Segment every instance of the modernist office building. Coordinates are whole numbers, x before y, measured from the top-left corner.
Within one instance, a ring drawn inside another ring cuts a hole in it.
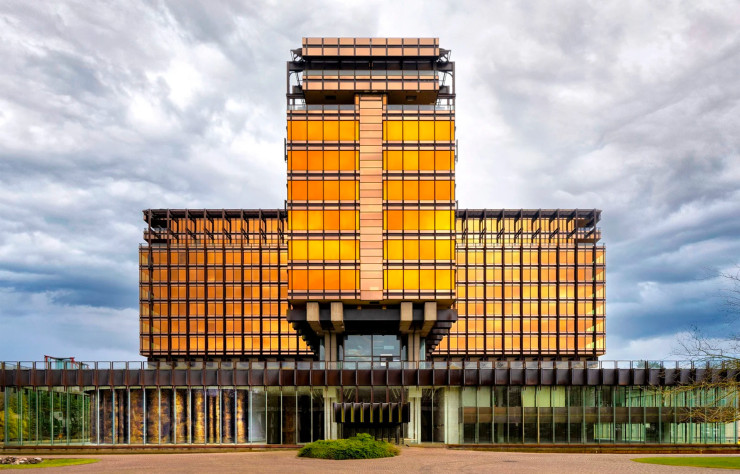
[[[721,443],[737,441],[737,397],[716,388],[678,391],[665,388],[703,376],[702,369],[598,362],[605,349],[605,252],[597,226],[601,211],[574,209],[459,209],[456,202],[455,67],[448,52],[432,38],[305,38],[287,65],[287,200],[283,209],[151,209],[143,212],[146,228],[140,252],[140,344],[146,363],[83,363],[59,368],[43,364],[5,364],[0,371],[3,395],[5,443],[176,444],[293,444],[363,432],[414,442],[475,443]]]

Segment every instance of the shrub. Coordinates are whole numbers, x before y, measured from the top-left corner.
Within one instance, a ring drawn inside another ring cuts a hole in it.
[[[346,439],[330,440],[322,440],[307,444],[300,449],[298,456],[303,457],[340,460],[351,459],[367,459],[387,457],[392,457],[398,455],[400,451],[396,446],[384,441],[376,440],[368,434],[359,434],[355,437]]]

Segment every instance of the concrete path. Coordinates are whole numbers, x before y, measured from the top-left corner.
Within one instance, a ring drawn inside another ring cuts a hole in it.
[[[276,451],[229,453],[157,454],[77,455],[48,457],[91,457],[101,459],[97,464],[42,469],[39,474],[72,473],[112,473],[129,472],[174,473],[204,473],[215,472],[221,474],[235,472],[279,473],[371,472],[417,473],[437,473],[452,474],[457,472],[546,473],[620,473],[719,472],[727,474],[730,470],[663,466],[632,462],[632,458],[656,456],[655,455],[599,454],[510,453],[452,450],[441,448],[403,448],[399,457],[371,460],[332,461],[298,458],[295,451]]]

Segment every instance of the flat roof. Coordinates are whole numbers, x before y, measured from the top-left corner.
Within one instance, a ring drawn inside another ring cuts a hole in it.
[[[598,209],[489,209],[459,209],[455,211],[457,218],[525,218],[533,219],[542,218],[570,218],[593,219],[594,223],[599,222],[602,210]],[[160,219],[169,216],[175,218],[198,218],[202,217],[217,218],[221,217],[232,218],[256,218],[263,217],[267,218],[286,217],[287,213],[285,209],[276,209],[148,209],[143,211],[145,222],[150,214],[154,218]]]

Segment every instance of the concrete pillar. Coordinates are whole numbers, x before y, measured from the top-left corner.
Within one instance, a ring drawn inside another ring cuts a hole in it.
[[[319,304],[316,302],[309,302],[306,306],[306,319],[309,325],[314,332],[319,336],[323,334],[323,331],[320,324],[319,311]]]
[[[424,302],[424,322],[421,331],[421,335],[425,337],[427,336],[433,327],[436,322],[437,318],[437,304],[436,300],[431,302]]]
[[[332,324],[335,332],[340,333],[344,332],[343,309],[343,302],[332,302],[330,305],[330,315]]]
[[[338,435],[338,425],[334,419],[333,404],[338,401],[338,396],[337,387],[324,387],[324,427],[325,439],[337,439]]]
[[[407,347],[408,353],[408,361],[413,362],[419,362],[420,344],[420,335],[418,331],[408,333],[408,343]]]
[[[421,443],[421,407],[422,387],[408,387],[408,397],[410,416],[410,420],[408,424],[408,431],[406,441],[413,443]]]
[[[337,362],[337,336],[336,332],[332,331],[328,331],[324,333],[324,350],[325,362]]]
[[[445,444],[457,444],[461,443],[460,434],[460,402],[461,392],[459,387],[446,387],[443,389],[444,397],[445,436],[444,439]]]
[[[401,302],[400,307],[400,318],[399,329],[402,334],[405,334],[409,332],[413,319],[413,303],[409,302]]]

